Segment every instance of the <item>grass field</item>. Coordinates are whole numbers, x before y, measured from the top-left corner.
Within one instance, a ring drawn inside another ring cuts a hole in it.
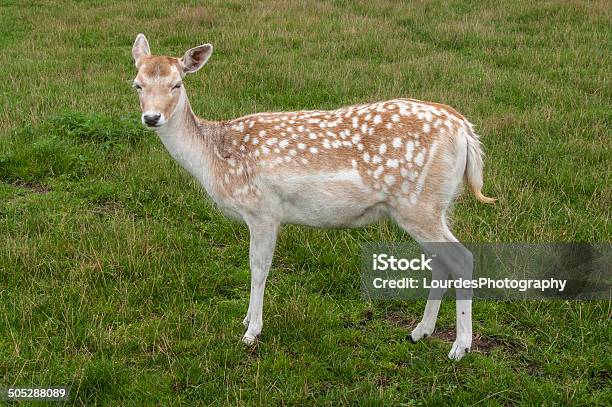
[[[247,349],[240,342],[249,293],[248,232],[244,226],[226,219],[204,199],[201,189],[171,160],[154,134],[140,127],[137,97],[130,84],[135,73],[130,48],[138,31],[147,34],[154,53],[177,55],[204,41],[216,47],[208,66],[185,82],[195,112],[206,119],[222,120],[257,111],[331,108],[354,103],[406,96],[451,104],[475,123],[487,150],[484,193],[499,198],[497,206],[481,205],[466,193],[456,205],[452,227],[460,240],[471,242],[610,241],[612,90],[612,9],[607,1],[427,2],[376,1],[309,3],[273,0],[262,3],[212,1],[208,3],[155,1],[144,3],[115,0],[79,2],[3,0],[0,6],[0,380],[0,386],[73,386],[69,405],[356,405],[612,405],[611,302],[474,302],[475,351],[456,364],[446,359],[454,326],[454,301],[443,303],[436,337],[412,345],[405,336],[421,317],[424,302],[369,301],[363,298],[358,277],[362,242],[410,240],[389,222],[354,231],[323,231],[287,226],[282,229],[266,293],[263,336],[255,348]]]

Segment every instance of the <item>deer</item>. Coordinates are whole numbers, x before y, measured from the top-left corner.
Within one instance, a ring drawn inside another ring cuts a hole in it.
[[[335,110],[310,110],[286,112],[263,112],[223,121],[203,120],[193,113],[183,81],[186,75],[195,73],[208,62],[214,47],[207,43],[187,50],[181,58],[152,55],[146,35],[138,34],[133,44],[132,54],[137,72],[133,85],[138,94],[143,125],[155,132],[173,159],[201,184],[207,195],[225,215],[245,223],[249,231],[250,292],[248,310],[243,321],[246,331],[242,339],[245,345],[254,345],[262,330],[264,292],[281,224],[292,224],[318,228],[359,228],[389,216],[425,250],[440,251],[434,243],[444,242],[453,243],[442,261],[453,278],[472,279],[473,256],[454,236],[448,225],[447,213],[465,179],[476,199],[484,203],[496,201],[483,195],[483,147],[470,122],[453,108],[443,104],[403,98],[343,107]],[[447,357],[458,361],[470,350],[472,339],[472,292],[469,288],[456,290],[456,338]],[[434,333],[443,291],[431,288],[422,318],[409,335],[410,341],[416,342]]]

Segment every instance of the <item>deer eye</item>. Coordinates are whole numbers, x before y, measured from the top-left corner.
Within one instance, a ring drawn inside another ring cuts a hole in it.
[[[134,83],[133,86],[135,89],[139,91],[142,90],[142,86],[136,83]]]
[[[182,84],[183,83],[179,83],[175,84],[172,88],[174,91],[174,89],[178,89],[181,88]]]

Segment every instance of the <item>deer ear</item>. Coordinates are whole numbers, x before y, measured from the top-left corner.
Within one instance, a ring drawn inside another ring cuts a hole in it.
[[[211,55],[214,47],[210,44],[204,44],[197,47],[193,48],[189,50],[181,57],[179,61],[182,68],[185,73],[193,73],[200,69],[204,65],[205,65]]]
[[[140,33],[137,36],[133,45],[132,51],[132,55],[135,62],[136,67],[139,68],[139,61],[141,57],[150,55],[150,51],[149,44],[144,34]]]

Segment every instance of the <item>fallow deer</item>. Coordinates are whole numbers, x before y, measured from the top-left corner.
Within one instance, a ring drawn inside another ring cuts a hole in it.
[[[256,113],[228,121],[209,121],[198,118],[192,111],[183,82],[185,75],[198,71],[208,60],[213,50],[212,45],[206,44],[190,49],[180,58],[151,55],[148,40],[140,33],[133,44],[132,54],[138,72],[133,83],[139,95],[143,124],[155,131],[172,157],[202,185],[210,197],[224,213],[247,224],[250,234],[249,256],[251,275],[250,301],[244,323],[246,330],[242,341],[250,346],[261,333],[264,291],[280,224],[294,224],[325,228],[360,228],[388,214],[426,250],[429,242],[457,242],[459,249],[446,260],[453,277],[471,279],[472,270],[471,253],[458,243],[448,227],[446,215],[464,177],[478,201],[489,203],[495,201],[481,194],[483,162],[482,146],[470,123],[450,106],[411,99],[398,99],[345,107],[334,110]],[[448,357],[458,360],[469,350],[472,341],[471,294],[457,291],[457,336]],[[421,321],[410,334],[410,340],[415,341],[433,333],[440,305],[440,293],[431,291]],[[459,257],[467,259],[469,267],[452,267]]]

